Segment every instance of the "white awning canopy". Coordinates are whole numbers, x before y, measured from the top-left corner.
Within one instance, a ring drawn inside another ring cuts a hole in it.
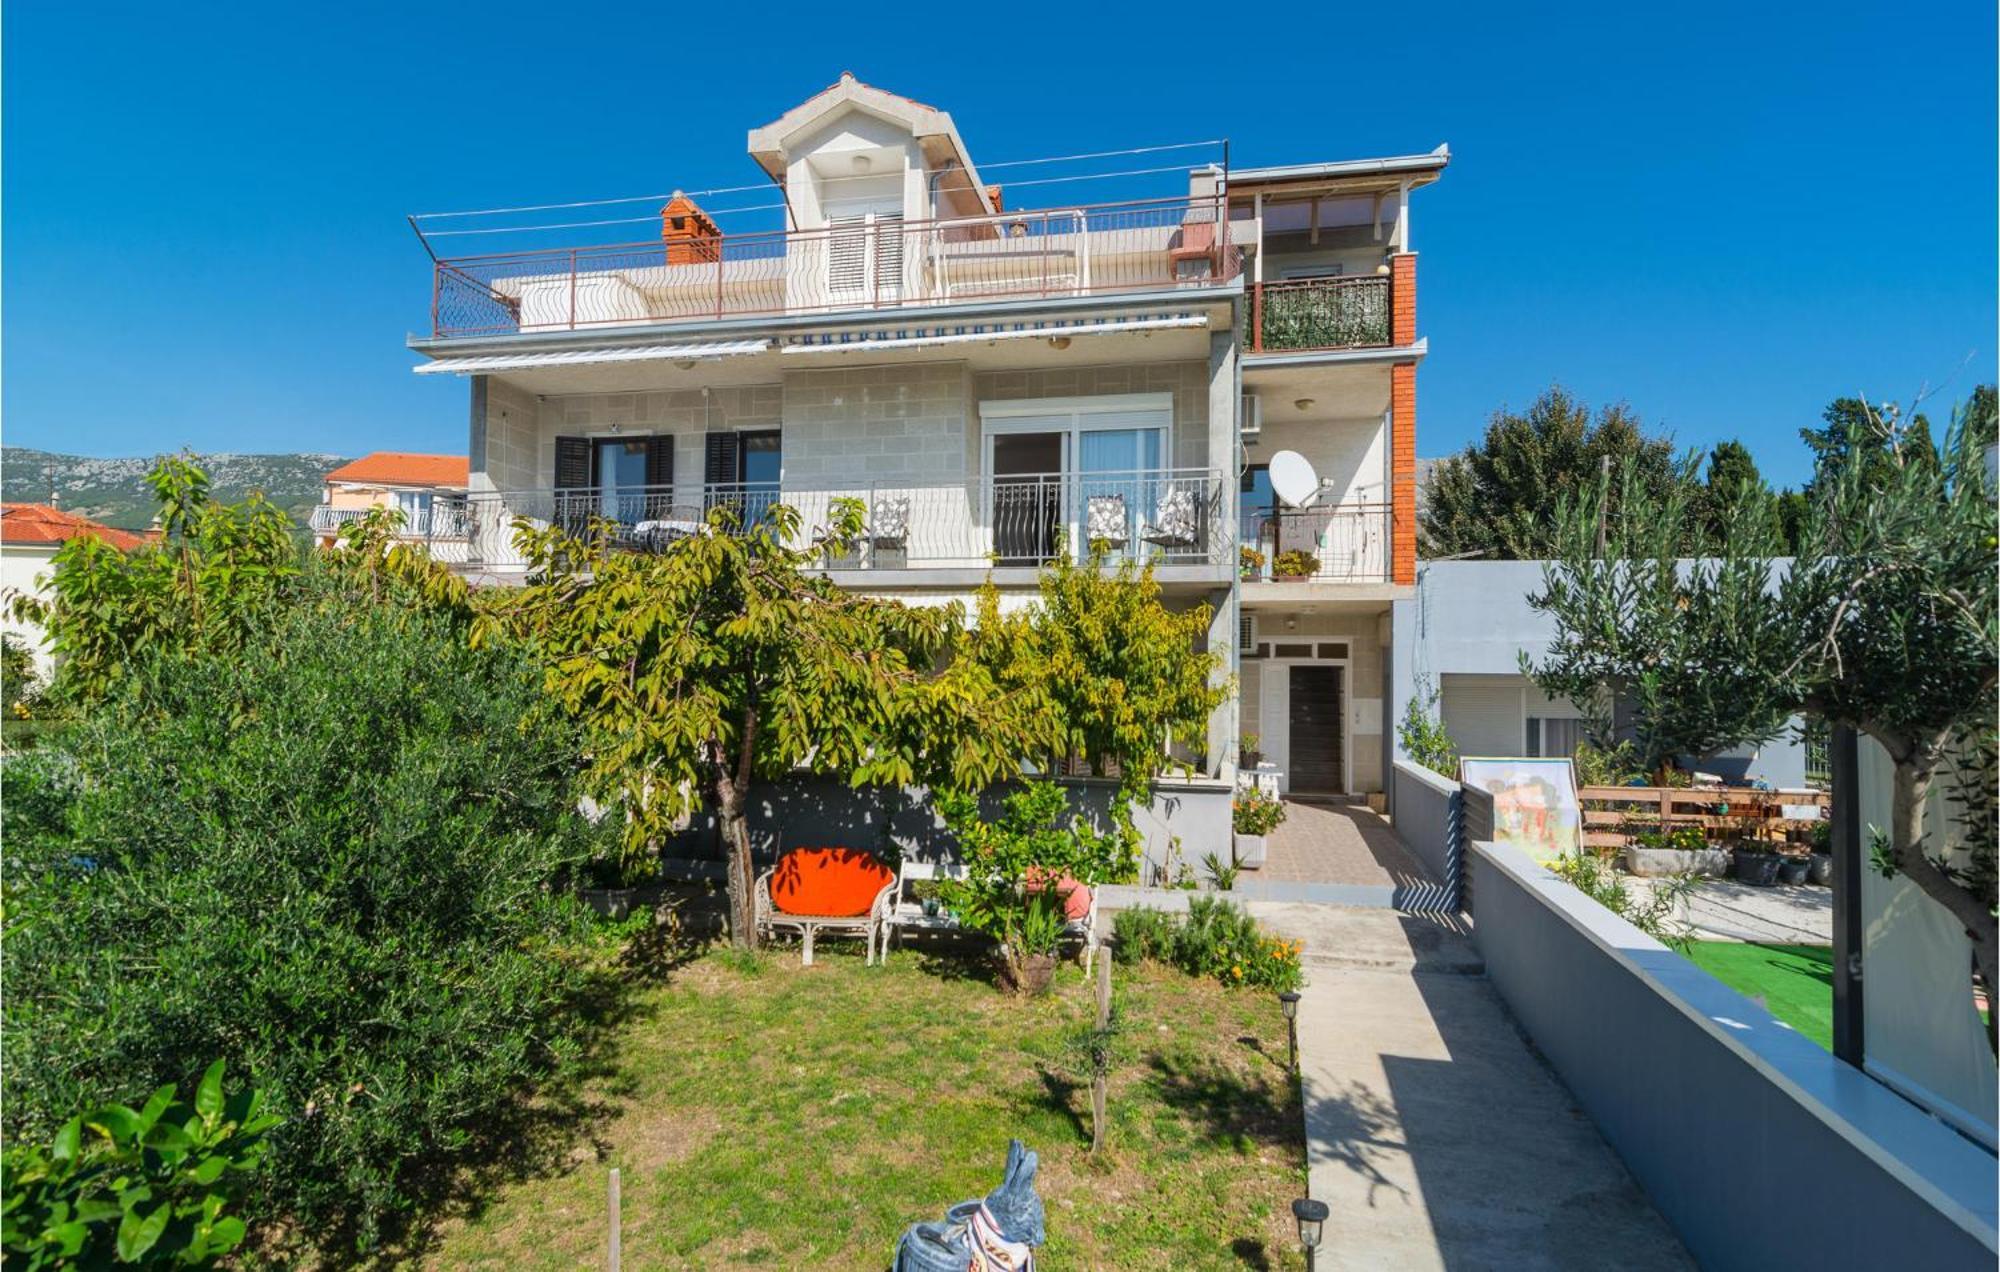
[[[906,349],[1027,338],[1055,339],[1083,335],[1113,334],[1155,330],[1208,327],[1208,318],[1202,314],[1177,315],[1091,319],[1030,324],[963,325],[805,337],[785,344],[781,350],[787,354],[828,353]]]
[[[511,354],[475,355],[439,358],[413,368],[417,374],[478,374],[500,371],[630,362],[700,360],[761,353],[771,349],[771,340],[758,340],[653,345]]]

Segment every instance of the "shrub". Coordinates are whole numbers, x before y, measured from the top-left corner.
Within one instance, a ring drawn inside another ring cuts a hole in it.
[[[15,1139],[4,1152],[5,1200],[0,1206],[0,1249],[27,1258],[26,1267],[101,1266],[113,1262],[204,1267],[239,1246],[247,1231],[242,1218],[230,1212],[265,1154],[265,1134],[277,1120],[261,1111],[261,1094],[251,1090],[225,1097],[222,1061],[211,1064],[196,1089],[192,1107],[176,1099],[176,1087],[163,1086],[139,1109],[111,1103],[72,1118],[57,1131],[49,1148]]]
[[[1279,992],[1298,989],[1303,985],[1302,943],[1270,937],[1248,913],[1229,902],[1215,897],[1192,897],[1185,918],[1145,908],[1120,911],[1115,924],[1115,957],[1129,964],[1146,958],[1168,963],[1191,975],[1214,977],[1226,985],[1261,988]]]
[[[1433,693],[1420,700],[1420,695],[1413,695],[1408,702],[1403,719],[1399,725],[1399,739],[1403,749],[1412,761],[1452,781],[1457,781],[1459,773],[1459,754],[1456,745],[1440,719],[1433,711],[1437,696]]]
[[[503,1127],[526,1085],[556,1072],[577,1050],[590,921],[562,884],[589,852],[588,830],[571,811],[576,739],[543,705],[537,673],[508,649],[471,650],[442,617],[376,606],[323,577],[234,654],[183,654],[140,662],[52,748],[8,764],[10,806],[17,777],[33,797],[5,835],[9,955],[0,969],[9,1135],[46,1137],[100,1093],[182,1082],[218,1056],[260,1086],[281,1118],[254,1207],[324,1246],[373,1242],[385,1220],[413,1208],[424,1185]]]
[[[1694,931],[1678,914],[1695,885],[1694,876],[1682,874],[1635,895],[1607,858],[1594,851],[1579,849],[1552,863],[1551,872],[1653,938],[1686,953]]]
[[[1310,552],[1303,549],[1292,549],[1278,553],[1273,563],[1274,573],[1279,576],[1297,578],[1309,577],[1318,571],[1319,565],[1317,558]]]
[[[966,927],[996,939],[1016,973],[1027,958],[1055,953],[1064,925],[1061,881],[1069,877],[1089,887],[1132,875],[1135,839],[1126,827],[1100,834],[1070,812],[1066,790],[1052,783],[1032,781],[1003,799],[1000,817],[990,822],[980,818],[976,798],[963,792],[940,795],[939,812],[960,841],[965,877],[939,881],[938,894]]]
[[[1286,819],[1287,811],[1282,801],[1255,786],[1238,791],[1232,802],[1232,820],[1235,833],[1253,836],[1267,836]]]

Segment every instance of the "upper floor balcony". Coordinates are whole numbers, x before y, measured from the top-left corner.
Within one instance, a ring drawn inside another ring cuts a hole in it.
[[[920,309],[1169,290],[1210,290],[1233,283],[1240,273],[1240,252],[1230,243],[1228,218],[1217,196],[1186,197],[917,221],[873,212],[814,229],[682,237],[625,245],[581,247],[438,259],[433,270],[432,335],[438,338],[544,333],[746,318]]]
[[[1249,290],[1248,353],[1267,353],[1390,347],[1393,342],[1392,307],[1393,280],[1388,274],[1297,278],[1252,284]]]

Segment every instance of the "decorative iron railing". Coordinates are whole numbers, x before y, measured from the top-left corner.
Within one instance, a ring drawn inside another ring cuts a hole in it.
[[[724,506],[735,513],[728,523],[739,528],[759,525],[780,502],[798,514],[797,546],[805,546],[835,520],[839,500],[857,501],[865,527],[857,540],[822,561],[827,569],[886,570],[1038,565],[1062,552],[1081,554],[1086,543],[1102,543],[1115,557],[1152,558],[1164,564],[1220,564],[1234,547],[1223,511],[1221,475],[1211,470],[1183,469],[1077,474],[1019,474],[938,484],[888,480],[804,486],[763,484],[572,488],[476,493],[469,498],[472,564],[498,570],[525,565],[515,539],[517,520],[581,533],[602,522],[618,546],[644,551],[664,550],[680,539],[713,532],[709,513]]]
[[[1281,581],[1288,578],[1380,582],[1391,579],[1393,510],[1388,504],[1349,503],[1294,509],[1245,511],[1242,515],[1242,545],[1259,553],[1263,559],[1260,565],[1243,570],[1247,579]]]
[[[1200,288],[1229,281],[1239,273],[1240,253],[1230,245],[1228,222],[1215,198],[1182,198],[917,222],[895,218],[809,230],[724,235],[716,238],[509,253],[438,260],[434,268],[432,331],[438,337],[553,331],[765,315],[804,314],[962,303],[975,300],[1089,295],[1178,287]]]
[[[1255,284],[1251,290],[1250,338],[1252,352],[1382,347],[1392,344],[1391,280],[1388,276],[1359,276],[1285,280]]]

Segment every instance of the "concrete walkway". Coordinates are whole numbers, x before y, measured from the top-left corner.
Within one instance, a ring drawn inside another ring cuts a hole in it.
[[[1250,907],[1269,927],[1306,940],[1310,982],[1300,1009],[1301,1064],[1309,1154],[1309,1192],[1331,1207],[1320,1269],[1692,1269],[1684,1248],[1553,1074],[1528,1046],[1488,982],[1465,929],[1432,918],[1329,906],[1254,904]]]

